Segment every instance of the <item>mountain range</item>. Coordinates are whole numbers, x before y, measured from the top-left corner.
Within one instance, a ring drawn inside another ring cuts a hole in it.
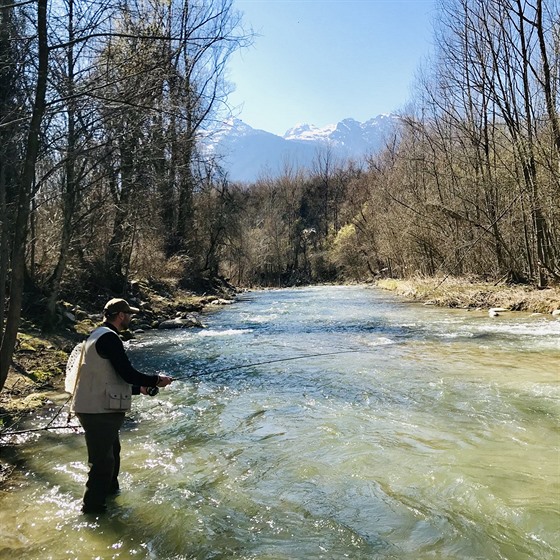
[[[282,136],[261,130],[255,129],[238,119],[229,120],[221,130],[208,137],[205,147],[209,153],[218,156],[231,181],[246,183],[251,183],[262,177],[279,177],[286,168],[311,170],[319,155],[328,148],[334,161],[343,162],[350,159],[359,160],[382,149],[388,135],[394,128],[399,119],[398,115],[380,115],[363,123],[350,118],[345,119],[335,125],[329,125],[322,128],[309,124],[301,124],[290,129]]]

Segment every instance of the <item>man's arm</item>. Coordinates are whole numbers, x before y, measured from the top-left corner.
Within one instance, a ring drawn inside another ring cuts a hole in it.
[[[117,373],[128,383],[134,386],[140,386],[153,387],[157,386],[159,379],[159,375],[147,375],[140,372],[133,367],[124,349],[123,343],[117,333],[108,332],[99,337],[96,343],[96,350],[101,357],[109,360]]]

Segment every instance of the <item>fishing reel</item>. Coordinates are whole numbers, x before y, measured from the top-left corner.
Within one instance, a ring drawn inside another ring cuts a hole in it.
[[[159,387],[146,387],[145,390],[147,394],[147,395],[152,396],[152,397],[157,395],[159,392]]]

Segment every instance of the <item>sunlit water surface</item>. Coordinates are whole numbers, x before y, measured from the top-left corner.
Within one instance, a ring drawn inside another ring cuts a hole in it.
[[[25,559],[110,558],[287,560],[292,559],[560,559],[560,477],[559,396],[560,321],[551,317],[509,313],[491,319],[486,313],[442,309],[400,302],[385,293],[362,287],[320,287],[250,293],[240,301],[206,317],[207,329],[145,333],[129,346],[133,362],[142,370],[166,372],[181,379],[155,397],[138,397],[123,433],[122,493],[111,503],[108,515],[96,519],[80,514],[81,495],[87,471],[83,434],[51,431],[32,437],[21,450],[22,463],[7,488],[0,490],[0,557]],[[47,415],[36,422],[40,426],[50,421]]]

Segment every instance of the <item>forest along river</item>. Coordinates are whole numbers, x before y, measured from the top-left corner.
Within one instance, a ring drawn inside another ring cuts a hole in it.
[[[236,303],[206,317],[207,329],[145,333],[129,346],[132,360],[141,370],[166,372],[181,379],[155,397],[138,397],[123,433],[122,493],[112,502],[108,515],[95,519],[79,514],[86,472],[84,435],[67,432],[43,432],[23,445],[21,471],[0,494],[0,557],[25,559],[110,558],[287,560],[292,559],[551,559],[560,557],[559,475],[559,396],[560,321],[551,317],[508,313],[491,319],[486,312],[441,309],[401,302],[389,294],[365,287],[317,287],[249,293]]]

